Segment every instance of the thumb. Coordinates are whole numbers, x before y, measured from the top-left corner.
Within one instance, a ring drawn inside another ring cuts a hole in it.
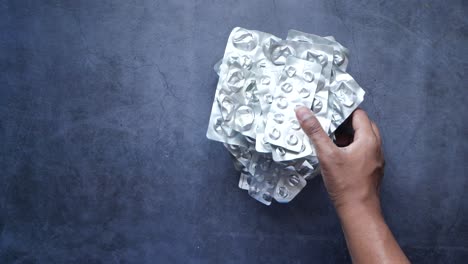
[[[309,108],[305,107],[300,107],[296,109],[296,116],[303,130],[308,136],[311,140],[315,147],[319,155],[327,153],[329,154],[333,152],[336,147],[331,140],[328,135],[323,129],[320,123],[313,113]]]

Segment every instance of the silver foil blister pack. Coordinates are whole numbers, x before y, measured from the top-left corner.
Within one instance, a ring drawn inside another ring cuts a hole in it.
[[[222,142],[233,157],[235,168],[240,171],[239,188],[246,190],[256,200],[268,205],[274,200],[281,203],[288,203],[306,186],[307,181],[320,173],[320,168],[315,150],[309,139],[302,130],[295,116],[295,107],[304,106],[312,109],[323,128],[333,139],[333,132],[356,108],[362,102],[365,93],[357,83],[346,71],[349,60],[349,51],[331,36],[323,37],[290,29],[285,40],[264,32],[237,27],[232,30],[228,39],[223,58],[213,66],[219,77],[207,132],[207,138]]]
[[[337,68],[333,70],[333,76],[332,80],[330,84],[329,93],[329,101],[328,105],[329,109],[329,118],[331,122],[330,127],[330,132],[334,132],[338,126],[344,122],[359,105],[364,100],[364,96],[365,92],[353,78],[347,73]]]
[[[304,142],[305,135],[296,119],[294,109],[299,106],[304,106],[311,108],[322,66],[315,62],[306,61],[290,56],[287,59],[283,70],[279,77],[279,79],[275,93],[271,108],[267,116],[267,120],[264,135],[267,143],[284,148],[291,151],[300,152],[304,146]]]
[[[335,41],[333,37],[321,37],[317,35],[302,32],[295,30],[289,30],[287,37],[288,40],[304,42],[325,45],[333,48],[333,65],[344,71],[346,71],[348,63],[349,50],[336,41]]]

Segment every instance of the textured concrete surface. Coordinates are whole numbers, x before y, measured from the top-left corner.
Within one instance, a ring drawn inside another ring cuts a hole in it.
[[[382,129],[387,165],[382,194],[385,215],[399,242],[414,263],[466,263],[468,252],[467,134],[468,6],[467,1],[344,1],[200,1],[109,1],[10,0],[0,3],[0,263],[346,263],[350,261],[338,221],[320,179],[313,180],[292,204],[265,207],[237,188],[238,175],[221,144],[206,140],[205,133],[216,82],[212,66],[221,56],[230,30],[236,25],[265,31],[284,37],[289,28],[325,35],[333,35],[352,51],[350,72],[367,91],[364,107]]]

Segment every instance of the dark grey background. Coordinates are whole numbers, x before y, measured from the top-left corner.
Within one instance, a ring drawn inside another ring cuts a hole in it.
[[[238,175],[221,143],[207,141],[205,134],[217,79],[211,67],[222,55],[229,32],[235,26],[257,29],[284,37],[290,28],[323,35],[333,35],[352,51],[350,72],[367,92],[363,106],[380,127],[383,135],[387,165],[382,194],[382,202],[387,221],[401,245],[414,263],[466,263],[468,252],[467,135],[468,5],[466,1],[279,1],[93,1],[13,1],[0,1],[0,263],[342,263],[350,260],[336,215],[327,197],[321,179],[313,180],[291,204],[265,207],[237,188]]]

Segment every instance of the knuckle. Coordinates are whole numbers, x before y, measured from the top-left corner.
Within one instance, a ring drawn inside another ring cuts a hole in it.
[[[380,130],[378,126],[375,122],[371,122],[374,124],[374,127],[377,133],[378,132],[379,134]]]
[[[303,125],[303,129],[305,133],[309,135],[313,135],[318,133],[320,132],[322,128],[319,122],[315,119],[311,119],[313,118],[306,120]]]
[[[366,141],[367,146],[373,149],[375,149],[379,148],[379,142],[375,136],[369,136],[369,137]]]
[[[331,160],[336,163],[342,160],[341,155],[341,153],[338,148],[333,148],[329,150],[324,154],[324,155],[326,159]]]
[[[329,155],[331,155],[331,156],[339,158],[341,154],[342,153],[338,150],[340,149],[334,148],[333,148],[329,151]]]
[[[363,109],[359,108],[355,110],[354,113],[355,115],[360,117],[363,118],[368,119],[368,115],[367,114]]]

